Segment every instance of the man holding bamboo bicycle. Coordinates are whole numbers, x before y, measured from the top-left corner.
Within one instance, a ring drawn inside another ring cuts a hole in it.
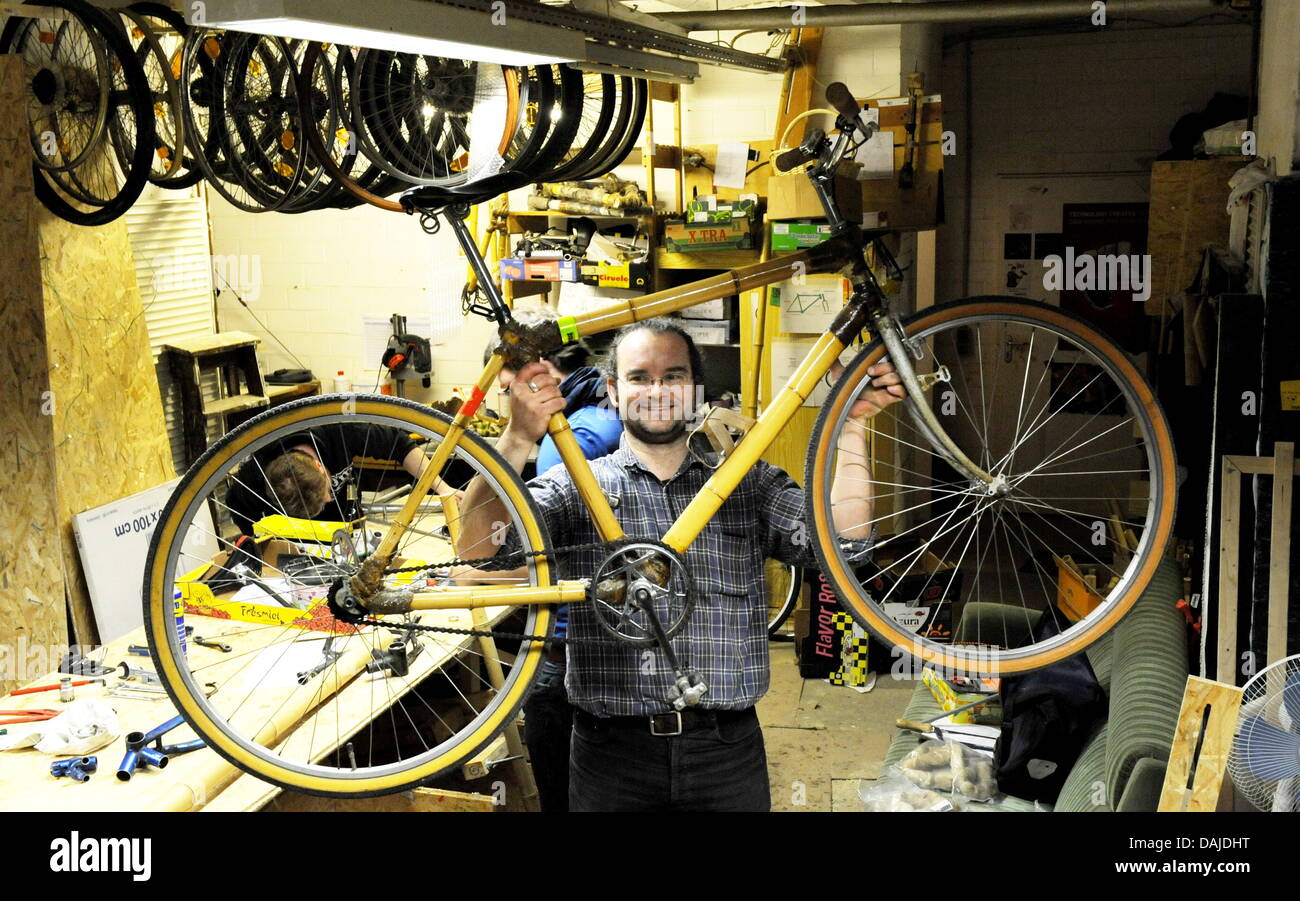
[[[701,676],[708,689],[698,705],[676,713],[666,695],[673,678],[660,650],[611,641],[588,603],[570,606],[567,689],[575,711],[570,770],[570,810],[751,811],[771,808],[763,738],[754,707],[769,685],[765,557],[793,564],[816,565],[806,525],[804,492],[782,470],[761,461],[751,469],[684,556],[696,590],[695,607],[680,634],[670,642],[680,658]],[[694,413],[702,359],[690,336],[670,319],[653,319],[627,326],[616,335],[605,369],[609,395],[626,429],[619,450],[590,463],[628,538],[659,539],[713,472],[688,452],[686,423]],[[854,546],[850,554],[864,559],[871,546],[872,503],[866,469],[866,429],[844,431],[831,498],[839,536]],[[517,373],[510,421],[496,448],[518,472],[554,413],[563,411],[566,402],[542,364],[528,364]],[[600,540],[570,476],[561,464],[541,474],[528,485],[556,546],[589,544]],[[889,362],[871,368],[872,380],[849,411],[852,418],[871,415],[902,398],[905,390]],[[491,493],[478,480],[470,485],[466,496],[465,542],[483,542],[503,513],[486,502]],[[596,549],[560,554],[557,565],[562,578],[592,578],[604,555]]]

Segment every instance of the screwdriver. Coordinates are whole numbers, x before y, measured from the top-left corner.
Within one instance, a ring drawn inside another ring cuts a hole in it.
[[[36,693],[53,690],[58,690],[61,686],[58,684],[38,686],[14,690],[10,694],[14,696]],[[91,679],[73,681],[69,684],[74,687],[90,684],[105,684],[105,680],[101,678]]]

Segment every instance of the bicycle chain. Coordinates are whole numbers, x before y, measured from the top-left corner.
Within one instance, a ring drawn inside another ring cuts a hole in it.
[[[363,618],[357,623],[392,629],[400,629],[409,632],[437,632],[477,637],[536,642],[548,647],[572,643],[588,645],[616,643],[609,639],[596,638],[584,639],[557,638],[493,629],[478,629],[428,625]],[[384,571],[384,576],[446,567],[465,566],[477,567],[483,564],[529,557],[555,557],[563,553],[607,549],[612,553],[622,546],[633,543],[640,543],[639,539],[624,538],[620,539],[532,551],[518,551],[505,555],[467,559],[457,558],[432,566],[428,564],[408,567],[388,569]]]

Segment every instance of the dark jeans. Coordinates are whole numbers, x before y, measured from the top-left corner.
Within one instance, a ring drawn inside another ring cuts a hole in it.
[[[569,808],[569,770],[570,740],[574,708],[568,703],[564,684],[565,664],[548,660],[543,663],[541,672],[524,704],[525,738],[535,782],[538,789],[541,812],[566,812]]]
[[[739,718],[729,718],[716,725],[688,731],[679,736],[666,737],[651,735],[647,726],[610,725],[578,709],[574,714],[569,797],[571,811],[676,811],[749,812],[770,810],[770,793],[763,737],[756,713],[751,709]]]

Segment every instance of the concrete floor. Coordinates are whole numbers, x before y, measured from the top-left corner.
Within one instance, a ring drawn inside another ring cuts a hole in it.
[[[765,737],[773,811],[862,811],[857,791],[860,779],[878,779],[882,760],[892,738],[895,720],[901,715],[910,698],[915,682],[881,677],[873,690],[864,694],[846,686],[832,686],[825,680],[800,678],[791,642],[771,644],[771,688],[757,706]]]

